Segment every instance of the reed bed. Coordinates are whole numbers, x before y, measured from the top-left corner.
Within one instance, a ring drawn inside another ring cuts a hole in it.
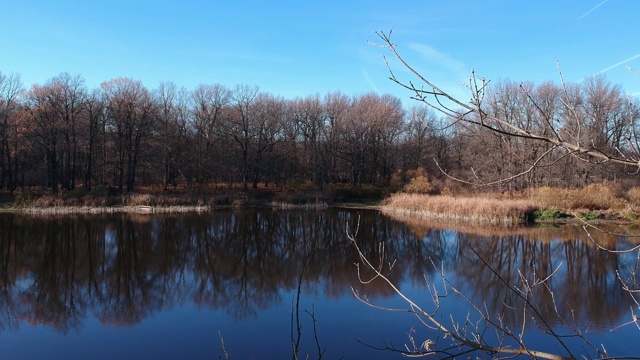
[[[625,197],[628,197],[632,204],[639,200],[638,194],[640,193],[639,189],[632,188],[626,195],[619,185],[612,183],[599,183],[585,186],[581,188],[565,188],[543,187],[536,188],[529,190],[529,195],[530,199],[540,205],[540,208],[568,210],[621,210],[626,208]]]
[[[123,206],[101,207],[82,206],[40,207],[32,206],[20,208],[19,212],[27,214],[51,215],[64,214],[99,214],[122,213],[136,213],[141,214],[164,213],[172,213],[205,212],[210,210],[210,206],[152,206],[138,205],[136,206]]]
[[[325,202],[321,202],[301,204],[297,204],[284,202],[274,201],[269,204],[269,207],[277,209],[287,210],[292,209],[315,210],[327,209],[330,206]]]
[[[382,213],[404,215],[422,219],[434,219],[449,220],[477,224],[487,224],[507,226],[515,226],[525,224],[533,220],[535,211],[539,208],[533,202],[525,200],[493,199],[489,198],[458,198],[444,195],[436,196],[400,193],[392,196],[382,208]]]

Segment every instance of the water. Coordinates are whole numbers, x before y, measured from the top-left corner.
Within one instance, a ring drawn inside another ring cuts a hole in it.
[[[381,279],[365,284],[358,280],[356,248],[345,235],[360,224],[356,242],[368,259],[377,260],[384,249],[384,265],[396,260],[390,272],[385,265],[384,272],[405,294],[429,312],[435,309],[433,291],[438,291],[440,306],[435,318],[450,327],[452,318],[461,325],[468,316],[475,323],[479,316],[457,290],[503,326],[518,334],[525,328],[524,343],[537,350],[556,352],[564,346],[538,329],[552,330],[561,335],[571,334],[572,325],[597,347],[604,344],[610,355],[639,355],[638,328],[633,324],[611,331],[639,312],[615,273],[626,279],[635,274],[635,253],[615,254],[599,250],[580,228],[526,229],[519,231],[464,229],[458,231],[390,219],[377,212],[361,210],[284,211],[250,209],[183,215],[109,215],[34,217],[5,214],[0,215],[0,347],[3,359],[174,359],[225,359],[293,358],[293,344],[298,342],[297,357],[306,358],[402,358],[398,353],[375,348],[404,348],[412,335],[417,345],[428,339],[438,340],[438,333],[426,328],[414,315],[373,308],[356,299],[354,291],[380,307],[407,309],[406,303]],[[522,298],[505,286],[506,282],[521,290],[523,281],[548,280],[525,293],[539,313],[524,312]],[[581,338],[563,338],[563,342],[575,355],[598,356]],[[621,249],[633,246],[627,239],[602,234],[593,241]],[[438,349],[444,348],[450,339],[439,339]],[[372,275],[360,266],[363,279]]]

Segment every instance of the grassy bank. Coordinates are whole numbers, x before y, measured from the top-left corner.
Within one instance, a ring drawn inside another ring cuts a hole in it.
[[[534,202],[524,200],[505,200],[475,197],[458,197],[439,195],[438,196],[415,194],[398,193],[391,196],[382,208],[383,213],[403,215],[424,219],[438,219],[483,224],[494,224],[510,226],[524,224],[533,220],[535,211],[539,209]]]
[[[623,188],[619,183],[600,183],[578,188],[564,188],[542,187],[529,189],[521,192],[503,193],[477,193],[467,192],[448,196],[400,193],[392,195],[383,208],[383,212],[408,215],[418,218],[463,221],[469,223],[500,224],[506,225],[519,224],[533,220],[540,221],[564,221],[568,219],[620,221],[633,221],[640,220],[640,187]]]
[[[192,191],[165,191],[154,189],[141,189],[140,193],[119,194],[113,189],[101,187],[87,191],[80,189],[53,194],[39,192],[35,189],[0,193],[0,211],[61,214],[68,213],[97,213],[130,212],[143,213],[205,211],[210,209],[229,208],[264,207],[283,209],[320,209],[341,204],[375,204],[380,202],[386,193],[384,188],[369,186],[331,185],[321,191],[313,186],[304,186],[280,188],[275,187],[252,189],[243,192],[240,188],[228,188],[214,187]]]

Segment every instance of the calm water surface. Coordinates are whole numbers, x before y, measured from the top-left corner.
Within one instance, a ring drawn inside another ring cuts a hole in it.
[[[594,345],[604,344],[610,355],[640,355],[640,331],[633,325],[609,331],[630,319],[635,305],[616,278],[616,271],[627,278],[635,272],[635,254],[613,254],[598,250],[581,229],[567,226],[557,229],[526,229],[519,233],[445,230],[393,220],[373,210],[331,210],[313,211],[234,210],[184,215],[110,215],[39,217],[0,214],[0,357],[10,359],[210,359],[225,358],[225,350],[231,359],[292,358],[292,340],[300,339],[299,358],[318,358],[318,344],[325,359],[400,358],[396,353],[377,350],[372,347],[404,347],[410,333],[419,342],[437,335],[409,314],[374,309],[355,299],[352,289],[381,306],[407,308],[399,298],[381,281],[363,285],[358,280],[355,263],[359,261],[354,247],[347,238],[345,228],[359,222],[358,245],[371,258],[377,258],[383,242],[387,260],[398,259],[389,275],[406,294],[428,310],[435,307],[425,284],[434,284],[442,292],[442,280],[433,262],[457,288],[513,329],[521,329],[525,320],[525,339],[533,348],[555,352],[559,344],[541,334],[532,319],[524,319],[517,296],[500,283],[496,275],[515,285],[523,279],[545,278],[555,271],[547,283],[548,288],[539,287],[532,293],[545,321],[561,334],[567,333],[561,318],[577,326]],[[451,316],[462,322],[469,312],[469,304],[451,293],[441,300],[440,316],[447,325]],[[620,249],[631,247],[626,239],[607,236],[595,240]],[[568,339],[568,344],[582,350],[582,342]],[[576,353],[594,357],[596,352],[580,350]],[[557,314],[551,301],[552,297],[557,303]]]

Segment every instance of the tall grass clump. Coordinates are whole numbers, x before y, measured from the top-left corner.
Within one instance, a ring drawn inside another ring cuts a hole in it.
[[[550,209],[581,210],[619,210],[625,207],[622,190],[619,185],[611,183],[600,183],[596,184],[591,184],[581,188],[576,188],[572,189],[568,188],[542,187],[530,190],[530,199],[543,208]]]
[[[637,210],[640,206],[640,187],[632,187],[627,191],[626,196],[631,206],[633,206]]]
[[[482,198],[478,197],[472,198],[458,198],[444,195],[434,196],[415,194],[398,193],[391,196],[381,210],[389,215],[393,213],[426,219],[438,219],[460,221],[483,224],[498,224],[507,226],[524,224],[533,220],[535,211],[539,208],[532,202],[525,200],[517,200]]]

